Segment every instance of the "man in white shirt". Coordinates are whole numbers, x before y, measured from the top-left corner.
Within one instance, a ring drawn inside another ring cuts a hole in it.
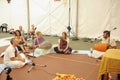
[[[101,43],[95,44],[93,54],[92,52],[92,57],[96,58],[101,59],[105,51],[108,49],[114,48],[114,50],[117,46],[115,40],[110,38],[110,31],[106,30],[103,32],[103,38],[101,42]],[[102,42],[104,44],[101,44]],[[97,44],[97,48],[96,46]],[[90,54],[89,56],[91,56]],[[103,47],[103,45],[104,45],[104,46]]]
[[[19,29],[20,31],[22,36],[24,37],[25,32],[24,31],[22,26],[20,24]]]
[[[116,48],[117,46],[115,40],[110,38],[110,31],[107,31],[107,30],[103,32],[103,38],[102,43],[104,43],[108,44],[108,48]]]
[[[14,68],[19,68],[25,65],[25,55],[22,54],[22,57],[20,53],[17,53],[16,47],[18,46],[18,41],[14,38],[12,38],[10,42],[12,44],[10,45],[9,46],[6,50],[4,56],[4,64],[9,67]]]

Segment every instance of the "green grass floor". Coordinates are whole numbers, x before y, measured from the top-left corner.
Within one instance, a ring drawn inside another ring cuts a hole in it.
[[[4,32],[0,32],[0,39],[3,38],[14,36],[15,35]]]
[[[89,42],[85,42],[83,38],[78,39],[80,40],[72,41],[74,40],[70,39],[70,44],[69,42],[70,46],[71,47],[75,50],[79,50],[77,49],[82,50],[88,50],[94,46],[94,44],[98,43],[99,41],[100,43],[100,40],[96,40],[92,42],[89,40],[87,41]],[[53,44],[57,44],[58,42],[59,37],[55,36],[57,37],[53,36],[44,36],[45,40],[46,40],[52,43]],[[1,33],[0,31],[0,39],[8,37],[11,37],[15,35],[13,34],[5,33]],[[117,41],[117,48],[120,49],[120,41]],[[2,43],[1,41],[0,43]]]
[[[96,40],[92,42],[90,41],[92,40],[88,40],[88,42],[85,42],[83,38],[80,39],[75,41],[71,39],[70,40],[70,44],[69,42],[70,46],[71,47],[75,50],[79,50],[77,49],[82,50],[90,50],[88,49],[93,48],[94,44],[98,43],[102,40]],[[45,39],[49,41],[54,44],[57,44],[58,42],[59,37],[47,36],[45,36]],[[120,50],[120,42],[119,41],[115,42],[117,43],[117,48],[119,48]]]

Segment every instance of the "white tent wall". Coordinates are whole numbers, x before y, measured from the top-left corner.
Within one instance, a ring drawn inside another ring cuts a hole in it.
[[[11,16],[8,15],[10,15],[9,12],[9,4],[7,4],[7,1],[1,0],[0,1],[0,24],[5,23],[6,23],[10,24],[10,20]]]
[[[39,9],[42,9],[44,14],[43,14],[38,18],[38,22],[36,26],[38,31],[39,29],[43,34],[52,35],[61,35],[61,32],[66,31],[66,32],[68,31],[67,28],[69,25],[69,0],[59,0],[61,1],[48,0],[48,1],[46,0],[46,6],[42,7],[39,7]],[[75,22],[75,17],[73,16],[77,15],[74,13],[76,12],[74,8],[75,8],[75,7],[71,6],[71,22],[70,20],[71,25],[70,26],[74,28]],[[76,0],[72,1],[71,0],[71,5],[73,4],[75,6],[76,2]],[[38,3],[39,1],[37,0],[32,1]],[[36,14],[31,14],[34,15]],[[39,4],[41,4],[40,2]]]
[[[43,34],[52,35],[59,35],[62,33],[60,32],[66,31],[66,32],[68,31],[67,28],[69,26],[68,21],[69,23],[69,0],[62,0],[58,1],[50,0],[29,0],[29,9],[30,17],[29,15],[30,21],[30,25],[34,24],[37,28],[37,30],[41,31]],[[27,1],[25,0],[11,0],[10,4],[7,3],[7,0],[1,0],[1,3],[0,3],[2,6],[0,8],[1,8],[1,12],[4,14],[0,15],[1,21],[0,20],[1,25],[3,23],[8,23],[9,27],[9,29],[11,28],[18,29],[19,25],[22,25],[25,31],[29,30],[28,29],[27,20],[28,19],[27,16]],[[76,17],[73,17],[77,14],[74,12],[76,12],[74,8],[76,7],[76,0],[71,0],[71,21],[70,21],[72,29],[75,29],[75,23]],[[5,9],[6,11],[6,12],[4,11]],[[4,15],[5,19],[3,17]]]
[[[120,0],[113,0],[112,4],[113,2],[112,7],[111,11],[112,10],[111,12],[111,17],[110,15],[111,18],[109,20],[110,28],[116,27],[118,29],[116,30],[111,32],[111,35],[115,37],[114,38],[120,41]]]
[[[26,17],[27,14],[26,9],[27,11],[26,4],[25,0],[18,0],[20,1],[16,0],[10,0],[12,1],[8,4],[7,0],[0,0],[0,8],[1,12],[0,19],[0,24],[5,23],[9,24],[8,25],[8,28],[11,29],[11,28],[18,29],[20,28],[18,28],[20,24],[21,25],[24,26],[24,30],[27,30],[27,26],[28,28],[27,23],[27,15]]]
[[[119,13],[120,15],[120,8],[119,10],[120,4],[120,0],[78,0],[79,2],[78,9],[78,17],[77,17],[76,17],[77,8],[76,3],[77,5],[77,0],[62,0],[58,1],[52,0],[29,0],[29,9],[30,17],[29,15],[30,21],[30,25],[34,24],[37,28],[37,30],[41,31],[43,34],[52,35],[59,35],[64,31],[68,31],[67,28],[69,25],[69,1],[71,1],[71,6],[70,4],[71,10],[70,21],[70,25],[72,29],[71,31],[75,33],[76,33],[76,31],[77,19],[75,18],[78,18],[78,31],[77,36],[80,37],[85,37],[96,38],[99,36],[101,36],[103,31],[106,30],[112,30],[115,26],[117,29],[113,31],[111,31],[111,37],[113,37],[117,40],[120,40],[119,33],[120,35],[120,27],[119,29],[120,23],[120,18]],[[4,23],[8,23],[9,27],[9,29],[11,28],[18,29],[18,26],[21,24],[26,32],[28,30],[27,5],[27,0],[11,0],[11,3],[9,4],[8,5],[7,0],[0,0],[0,8],[1,12],[0,17],[0,24]],[[73,36],[72,33],[71,36]]]
[[[52,35],[57,35],[59,34],[66,29],[67,25],[68,21],[67,23],[68,19],[67,21],[68,17],[68,7],[66,6],[69,6],[62,1],[56,1],[56,2],[53,0],[44,0],[47,2],[44,2],[46,5],[42,7],[40,5],[39,10],[42,9],[44,13],[38,18],[38,22],[36,26],[38,31],[39,29],[43,34]],[[39,1],[40,0],[35,0],[32,2],[36,1],[38,3]],[[38,4],[43,4],[44,3],[40,3]],[[30,15],[34,15],[36,14],[32,14]],[[32,13],[32,10],[31,11]]]
[[[119,17],[120,11],[120,0],[79,0],[79,28],[78,28],[79,30],[78,31],[79,35],[77,36],[82,37],[91,37],[98,38],[96,37],[101,36],[103,31],[106,30],[110,30],[111,32],[111,37],[113,37],[117,40],[120,40],[119,33],[120,35],[120,27],[119,29],[120,23],[120,15]],[[112,31],[114,27],[118,28],[116,30]]]

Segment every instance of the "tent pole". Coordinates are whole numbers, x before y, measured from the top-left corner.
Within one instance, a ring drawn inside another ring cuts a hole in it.
[[[68,28],[67,26],[69,38],[70,38],[71,24],[70,22],[71,20],[71,0],[69,0],[69,12],[68,16],[69,14],[68,21],[69,19],[68,24]]]
[[[27,21],[28,33],[30,30],[30,11],[29,4],[29,0],[27,0]]]
[[[79,0],[77,0],[76,3],[76,36],[78,39],[78,30],[79,18],[79,8],[78,10],[79,4]]]
[[[79,4],[79,0],[77,0],[76,3],[76,24],[75,35],[73,33],[73,37],[74,36],[72,40],[79,40],[78,37],[78,27],[79,17],[78,19],[79,15],[79,8],[78,10]]]
[[[70,24],[71,18],[71,0],[69,0],[69,26],[71,26],[71,22]]]

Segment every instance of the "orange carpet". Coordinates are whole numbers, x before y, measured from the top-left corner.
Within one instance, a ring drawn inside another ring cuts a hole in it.
[[[52,80],[54,77],[55,79],[56,73],[67,74],[72,74],[76,76],[77,78],[81,78],[81,77],[85,79],[86,80],[97,80],[98,73],[99,67],[99,62],[96,62],[96,59],[89,57],[86,55],[80,54],[82,55],[78,54],[73,54],[67,55],[61,54],[49,53],[51,54],[41,56],[37,58],[31,58],[34,62],[36,64],[29,73],[27,72],[30,68],[33,65],[29,64],[24,66],[24,67],[17,69],[12,69],[11,74],[10,72],[10,76],[14,79],[12,80]],[[6,74],[4,71],[0,76],[0,80],[6,80]],[[1,47],[0,49],[0,53],[5,50],[6,46],[5,47]],[[0,63],[2,63],[3,58],[0,58]],[[41,65],[47,65],[47,67],[41,67]]]

